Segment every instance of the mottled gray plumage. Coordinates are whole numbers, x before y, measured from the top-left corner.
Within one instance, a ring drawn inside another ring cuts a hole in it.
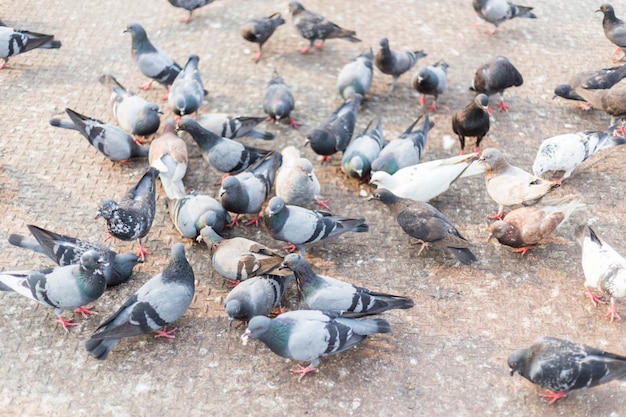
[[[270,120],[275,123],[285,119],[291,127],[297,128],[300,124],[290,116],[295,106],[295,101],[290,89],[275,69],[273,75],[266,87],[263,100],[263,107],[266,114],[268,114]]]
[[[616,53],[620,50],[625,53],[625,56],[620,59],[623,60],[626,58],[626,51],[623,49],[626,48],[626,23],[622,20],[616,17],[613,6],[609,4],[603,4],[597,11],[602,12],[604,16],[603,19],[602,24],[605,35],[608,39],[618,47],[618,51]]]
[[[182,237],[193,239],[197,237],[202,229],[207,226],[211,226],[217,233],[222,232],[225,226],[232,220],[228,213],[217,200],[205,194],[194,193],[169,202],[169,208],[170,216],[175,227]]]
[[[279,306],[282,297],[288,285],[293,279],[293,274],[285,276],[271,275],[256,276],[242,282],[231,290],[224,301],[224,307],[228,316],[230,321],[235,319],[247,322],[255,316],[266,316]]]
[[[11,28],[4,25],[0,25],[0,61],[1,59],[0,69],[5,68],[8,62],[8,58],[37,48],[46,49],[57,49],[61,47],[61,42],[54,40],[54,35],[50,35],[38,33],[20,29]]]
[[[277,28],[285,22],[280,13],[276,12],[266,17],[254,18],[247,21],[241,26],[240,31],[243,38],[248,41],[259,44],[259,48],[252,59],[257,62],[261,59],[262,53],[262,48],[265,43],[272,35]]]
[[[506,21],[517,17],[524,18],[536,18],[536,14],[532,13],[533,8],[531,7],[517,5],[507,0],[473,0],[473,8],[480,18],[494,25],[495,27],[491,33],[494,34],[500,24]]]
[[[580,87],[591,90],[600,89],[608,89],[617,83],[626,76],[626,65],[621,66],[591,71],[585,71],[577,73],[572,76],[567,84],[561,84],[556,87],[554,91],[555,95],[569,100],[586,101],[575,90]]]
[[[359,94],[365,97],[369,91],[371,86],[373,75],[373,61],[374,55],[371,47],[368,51],[363,53],[342,68],[337,78],[336,86],[341,96],[346,100],[354,94]]]
[[[302,206],[307,204],[312,201],[319,199],[321,187],[313,168],[311,161],[300,156],[300,152],[294,146],[289,146],[281,151],[282,159],[282,164],[277,173],[275,181],[275,191],[277,196],[281,197],[286,204]]]
[[[489,110],[488,106],[489,102],[488,96],[484,94],[478,94],[466,107],[455,112],[452,117],[452,129],[457,136],[460,142],[461,154],[464,154],[465,142],[466,137],[476,137],[475,152],[479,152],[479,144],[490,129]]]
[[[474,79],[470,89],[479,93],[483,93],[489,96],[497,93],[499,97],[499,108],[503,111],[508,111],[509,107],[504,103],[503,94],[504,90],[511,87],[523,85],[523,77],[506,56],[496,56],[486,63],[480,66],[476,71]]]
[[[198,55],[191,55],[183,69],[180,72],[172,84],[170,90],[168,97],[168,103],[173,112],[177,115],[182,116],[198,112],[198,110],[202,105],[205,95],[208,94],[204,89],[200,73],[198,67],[199,59]]]
[[[263,130],[257,128],[258,125],[266,120],[266,117],[240,116],[235,116],[224,113],[203,113],[197,117],[197,121],[201,126],[219,136],[232,139],[242,137],[251,137],[264,140],[271,140],[276,137],[273,133]]]
[[[382,38],[380,41],[380,48],[374,59],[374,63],[379,70],[385,74],[392,75],[393,79],[389,90],[387,96],[391,95],[400,76],[411,69],[417,62],[421,58],[428,55],[423,50],[415,51],[399,51],[391,50],[389,46],[389,42],[387,38]]]
[[[382,119],[379,117],[375,126],[371,126],[373,121],[371,121],[366,128],[349,143],[342,156],[341,170],[351,177],[365,180],[369,179],[372,161],[376,159],[385,145],[382,129]]]
[[[425,96],[430,95],[434,96],[433,103],[427,108],[432,111],[437,111],[437,102],[438,96],[446,90],[447,86],[447,70],[449,66],[445,61],[441,60],[432,65],[420,67],[413,77],[411,83],[412,87],[421,94],[420,101],[421,106],[425,106]]]
[[[150,166],[156,168],[159,172],[159,176],[165,192],[169,199],[176,199],[183,198],[186,194],[185,187],[183,183],[183,179],[187,171],[188,159],[188,151],[185,141],[178,136],[176,132],[176,122],[174,118],[170,117],[165,121],[161,135],[151,142],[148,158]]]
[[[198,9],[207,5],[211,4],[214,0],[168,0],[171,5],[175,7],[184,9],[188,11],[189,13],[187,17],[181,20],[182,23],[189,23],[192,19],[192,15],[194,10]]]

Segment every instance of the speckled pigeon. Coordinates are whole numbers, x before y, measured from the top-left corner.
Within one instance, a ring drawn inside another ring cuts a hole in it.
[[[391,50],[389,46],[389,42],[387,38],[382,38],[380,41],[380,48],[374,59],[374,63],[379,70],[385,74],[392,75],[393,79],[389,90],[387,94],[387,97],[391,95],[400,76],[411,69],[417,62],[420,58],[428,56],[423,50],[413,51],[399,51]]]
[[[452,117],[452,129],[459,139],[461,149],[460,154],[464,155],[465,141],[466,137],[476,137],[475,152],[479,152],[479,144],[490,129],[489,110],[488,106],[489,102],[488,96],[484,94],[478,94],[466,107],[455,112]]]
[[[194,113],[197,115],[198,110],[202,105],[205,95],[209,93],[204,90],[203,85],[198,67],[199,59],[198,55],[191,55],[183,69],[180,72],[172,84],[168,98],[168,103],[173,112],[178,116],[182,116]]]
[[[500,99],[499,106],[500,110],[506,112],[510,107],[504,103],[503,94],[504,90],[510,87],[523,85],[523,77],[506,56],[497,56],[479,67],[476,71],[474,79],[470,89],[479,93],[483,93],[489,96],[497,93]]]
[[[374,121],[371,121],[366,128],[349,143],[342,156],[341,170],[351,177],[367,182],[369,179],[372,161],[376,159],[385,145],[382,129],[382,121],[379,116],[375,126],[371,126]]]
[[[536,14],[532,13],[533,8],[531,7],[517,5],[507,0],[473,0],[473,8],[480,18],[496,26],[488,33],[494,34],[500,24],[506,21],[517,17],[524,18],[536,18]]]
[[[224,113],[203,113],[197,117],[197,121],[201,126],[219,136],[232,139],[242,137],[251,137],[263,140],[272,140],[276,137],[273,133],[263,130],[257,128],[258,125],[266,120],[266,117],[242,116],[235,116]]]
[[[626,23],[622,20],[616,17],[613,6],[609,4],[603,4],[597,11],[602,12],[604,16],[602,23],[603,29],[606,36],[609,40],[617,46],[613,60],[616,61],[624,60],[626,57],[626,51],[623,49],[626,48]],[[625,54],[621,59],[617,59],[617,55],[620,51]]]
[[[54,35],[41,34],[25,30],[11,28],[4,25],[0,25],[0,61],[1,59],[0,69],[8,67],[8,58],[37,48],[48,49],[57,49],[61,47],[61,42],[54,39]]]
[[[214,0],[168,0],[171,5],[175,7],[184,9],[188,11],[189,13],[187,17],[181,20],[182,23],[189,23],[192,19],[192,15],[194,10],[198,9],[207,5],[211,4]]]
[[[446,90],[447,86],[447,70],[449,66],[445,61],[441,60],[434,64],[419,68],[413,77],[411,83],[412,87],[421,94],[420,101],[420,106],[425,106],[426,99],[426,95],[431,95],[435,97],[428,109],[433,112],[437,110],[437,104],[438,96]]]
[[[222,232],[225,226],[231,222],[231,218],[228,213],[216,199],[204,194],[194,193],[169,202],[169,208],[170,216],[175,227],[182,237],[193,239],[197,237],[202,229],[207,226],[211,226],[217,233]]]
[[[259,44],[259,50],[254,54],[253,59],[256,63],[261,59],[262,53],[262,48],[265,43],[272,35],[277,28],[285,22],[280,13],[276,12],[266,17],[254,18],[247,21],[241,26],[240,31],[243,38],[248,41]]]
[[[286,120],[291,127],[296,128],[301,124],[290,116],[295,106],[295,101],[290,89],[275,69],[273,75],[268,83],[264,94],[263,105],[264,111],[269,115],[269,120],[275,123],[284,120]]]
[[[270,275],[256,276],[242,282],[231,290],[224,301],[224,308],[231,322],[235,319],[247,322],[255,316],[266,316],[279,306],[283,295],[290,282],[294,279],[292,274],[286,276]]]
[[[337,78],[336,86],[341,96],[346,100],[356,93],[365,96],[369,91],[371,86],[373,75],[373,61],[374,55],[371,47],[368,51],[363,53],[342,68]]]

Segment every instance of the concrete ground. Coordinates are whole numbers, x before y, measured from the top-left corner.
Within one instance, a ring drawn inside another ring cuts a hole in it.
[[[433,202],[472,243],[479,262],[467,268],[435,248],[419,255],[381,203],[360,197],[371,190],[338,172],[338,156],[329,167],[313,162],[334,214],[365,216],[371,228],[368,234],[348,235],[310,247],[306,255],[318,272],[374,289],[413,297],[414,309],[386,313],[394,332],[372,337],[347,352],[322,359],[319,371],[299,381],[289,371],[296,363],[274,355],[258,341],[241,346],[242,328],[229,327],[221,302],[229,291],[222,278],[213,273],[205,244],[184,242],[197,279],[196,296],[189,312],[177,322],[179,330],[174,340],[159,340],[149,335],[123,340],[104,363],[90,358],[82,346],[97,326],[132,293],[167,264],[171,243],[181,240],[169,220],[164,192],[159,188],[157,216],[145,243],[152,253],[127,284],[108,292],[94,304],[100,315],[83,320],[67,334],[54,322],[54,311],[13,294],[0,294],[0,416],[300,415],[461,416],[626,416],[626,384],[614,383],[575,392],[552,406],[537,396],[542,390],[518,376],[510,378],[506,360],[510,352],[545,334],[574,340],[622,354],[626,353],[624,322],[609,323],[584,295],[580,250],[574,238],[574,225],[592,219],[598,233],[622,253],[626,253],[624,195],[626,147],[597,154],[578,169],[557,194],[578,194],[587,205],[543,244],[523,257],[493,241],[486,244],[488,216],[497,207],[486,193],[482,177],[463,179]],[[278,136],[273,143],[246,142],[266,149],[296,145],[311,160],[316,156],[303,146],[306,134],[341,103],[334,82],[341,67],[362,51],[388,36],[394,49],[423,49],[429,54],[418,65],[445,59],[449,64],[449,89],[441,96],[423,160],[458,155],[458,144],[444,150],[443,138],[452,134],[450,116],[473,98],[468,88],[477,67],[495,54],[507,55],[524,76],[524,85],[504,93],[511,112],[494,112],[484,147],[500,147],[514,164],[529,170],[542,139],[562,133],[606,129],[609,117],[600,111],[583,112],[560,99],[552,100],[552,89],[578,71],[609,67],[613,47],[602,33],[599,3],[580,0],[530,1],[539,19],[520,19],[503,24],[496,36],[489,36],[467,0],[395,0],[373,3],[350,0],[333,3],[309,0],[304,5],[359,33],[360,45],[331,39],[324,49],[303,56],[295,51],[306,43],[294,30],[285,2],[221,0],[198,11],[189,25],[178,22],[186,13],[163,0],[131,2],[0,0],[1,19],[8,25],[56,35],[64,44],[60,50],[38,50],[10,59],[11,68],[0,71],[2,106],[0,125],[0,269],[8,270],[50,267],[48,259],[10,246],[5,239],[11,233],[26,233],[29,223],[101,243],[105,239],[104,222],[93,220],[100,200],[121,197],[143,172],[148,161],[138,160],[127,165],[113,164],[94,150],[78,133],[50,128],[48,118],[62,115],[65,107],[112,122],[108,93],[96,78],[107,72],[134,90],[146,81],[130,59],[130,36],[121,32],[132,20],[142,23],[152,41],[182,64],[192,52],[200,56],[200,68],[209,96],[202,110],[262,116],[262,95],[275,68],[290,85],[297,100],[294,116],[304,124],[298,129],[267,125]],[[359,114],[358,131],[375,116],[382,116],[386,140],[396,138],[421,111],[408,74],[401,77],[392,98],[383,100],[391,79],[375,70],[373,87]],[[264,59],[256,65],[249,60],[256,47],[241,39],[238,28],[246,19],[281,11],[288,22],[266,43]],[[201,157],[196,144],[188,142],[191,156],[186,182],[188,188],[216,195],[218,174]],[[264,229],[238,227],[227,236],[243,235],[279,248]],[[157,102],[170,114],[159,87],[140,94]],[[135,242],[109,243],[120,252],[134,250]],[[626,4],[615,4],[618,16],[626,16]],[[295,305],[293,289],[286,304]],[[623,299],[617,309],[626,315]]]

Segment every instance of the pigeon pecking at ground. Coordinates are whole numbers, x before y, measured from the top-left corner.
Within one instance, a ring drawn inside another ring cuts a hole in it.
[[[260,123],[266,121],[266,117],[242,116],[235,116],[224,113],[203,113],[197,117],[197,121],[201,126],[219,136],[233,139],[243,137],[251,137],[263,140],[272,140],[276,137],[273,133],[257,128]]]
[[[171,5],[175,7],[184,9],[188,11],[188,16],[180,21],[183,23],[189,23],[192,19],[192,15],[194,10],[198,9],[207,5],[211,4],[214,0],[168,0]]]
[[[497,56],[479,67],[476,71],[474,79],[470,89],[479,93],[483,93],[489,96],[497,93],[499,97],[499,107],[501,111],[508,111],[510,107],[504,103],[503,94],[504,90],[513,86],[517,87],[523,85],[523,78],[519,71],[512,64],[507,57],[501,56]]]
[[[386,97],[391,95],[396,85],[398,78],[403,74],[411,69],[417,62],[421,58],[428,55],[422,50],[414,51],[399,51],[391,50],[389,46],[389,42],[387,38],[382,38],[380,41],[380,48],[374,59],[375,66],[383,73],[388,75],[392,75],[393,79]]]
[[[279,26],[285,23],[285,22],[280,13],[276,12],[266,17],[254,18],[247,21],[241,26],[240,31],[243,38],[248,41],[259,44],[259,50],[254,54],[253,59],[256,63],[262,58],[262,48],[265,43],[272,35]]]
[[[613,6],[609,4],[604,4],[595,12],[602,12],[604,16],[603,19],[602,24],[605,35],[608,39],[617,46],[617,48],[614,53],[613,61],[623,61],[626,57],[626,51],[623,50],[626,48],[626,23],[622,20],[616,17]],[[619,60],[617,56],[621,51],[624,55]]]
[[[619,121],[623,121],[626,117],[626,81],[622,80],[608,89],[588,89],[581,87],[576,87],[575,92],[581,96],[595,108],[603,111],[611,116],[610,124],[612,125]],[[622,126],[622,133],[624,133],[624,129]]]
[[[461,148],[460,155],[464,155],[465,141],[466,137],[476,137],[475,152],[479,152],[480,143],[490,129],[489,110],[488,106],[489,102],[488,96],[484,94],[478,94],[466,107],[455,112],[452,117],[452,129],[459,139]]]
[[[473,0],[473,8],[480,18],[494,25],[495,27],[487,33],[495,34],[499,25],[506,21],[517,17],[524,18],[536,18],[536,14],[532,13],[533,8],[531,7],[517,5],[507,0]]]
[[[368,182],[370,175],[372,162],[379,156],[381,151],[386,143],[383,138],[382,125],[382,121],[379,116],[374,127],[372,126],[373,120],[368,124],[366,128],[349,143],[343,154],[342,159],[341,170],[352,178],[356,178],[364,182]]]
[[[161,183],[166,194],[169,199],[178,199],[183,198],[186,194],[185,188],[183,180],[187,170],[188,160],[188,151],[185,141],[178,136],[176,132],[176,122],[173,117],[169,117],[165,121],[161,135],[151,142],[148,156],[149,164],[158,170]]]
[[[295,106],[295,101],[290,89],[275,69],[273,75],[266,87],[263,100],[263,106],[265,113],[269,116],[268,120],[274,123],[278,122],[285,119],[291,127],[296,128],[301,124],[290,116]]]
[[[374,56],[371,47],[369,51],[362,53],[355,59],[343,67],[338,75],[336,85],[341,97],[345,100],[349,99],[354,94],[358,94],[364,96],[370,91],[373,75],[373,60]]]
[[[195,113],[197,118],[198,110],[202,105],[204,98],[208,93],[204,88],[198,67],[199,59],[198,55],[190,55],[186,64],[180,72],[172,84],[170,90],[168,97],[168,104],[172,110],[178,117]]]
[[[414,89],[420,93],[420,105],[424,107],[426,102],[426,95],[431,95],[435,97],[428,109],[433,112],[437,110],[437,102],[439,95],[443,93],[447,87],[447,70],[449,66],[445,61],[441,60],[432,65],[420,67],[413,77],[411,83]]]
[[[61,46],[61,42],[54,39],[54,35],[49,35],[18,29],[7,27],[4,25],[0,25],[0,60],[3,60],[0,64],[0,69],[8,67],[8,59],[9,57],[24,53],[37,48],[46,49],[59,49]]]
[[[223,231],[226,225],[231,222],[231,218],[228,213],[216,199],[207,195],[198,193],[193,193],[169,202],[169,210],[172,221],[177,231],[185,238],[195,239],[203,228],[209,226],[219,233]]]
[[[253,277],[242,282],[230,291],[224,301],[224,307],[231,323],[235,319],[243,321],[247,324],[254,316],[266,316],[279,306],[283,295],[288,286],[293,279],[293,273],[286,276],[272,275],[265,275]]]

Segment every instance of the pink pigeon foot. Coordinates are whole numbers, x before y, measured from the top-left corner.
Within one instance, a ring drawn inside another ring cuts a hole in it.
[[[499,108],[502,111],[507,113],[510,108],[511,107],[507,105],[503,102],[505,101],[500,101]]]
[[[320,164],[322,165],[326,163],[330,163],[331,159],[331,156],[327,155],[322,155],[320,159]]]
[[[315,201],[318,205],[320,209],[329,210],[330,210],[330,207],[328,205],[328,204],[330,201],[330,199],[323,200],[319,199],[316,199]]]
[[[546,393],[542,394],[539,396],[543,398],[547,398],[551,399],[551,400],[549,404],[551,405],[553,404],[558,400],[566,397],[566,393],[563,391],[559,392],[555,392],[551,390],[548,389]]]
[[[436,112],[437,110],[437,108],[436,101],[433,101],[433,102],[428,108],[429,111]]]
[[[145,255],[148,255],[152,253],[148,251],[143,247],[143,246],[139,240],[139,247],[137,251],[136,255],[141,258],[142,261],[145,261]]]
[[[301,123],[292,118],[289,118],[289,126],[297,129],[301,124]]]
[[[293,243],[285,246],[283,246],[283,250],[284,249],[291,253],[297,252],[297,248]]]
[[[606,314],[605,317],[610,319],[609,320],[611,323],[615,320],[621,320],[620,316],[617,312],[615,307],[615,303],[613,299],[612,298]]]
[[[261,215],[260,211],[255,217],[249,220],[246,224],[246,226],[256,225],[257,227],[259,226],[259,222]]]
[[[225,226],[228,228],[232,228],[239,225],[239,219],[242,217],[238,214],[236,214],[234,219],[229,223]]]
[[[310,47],[307,46],[307,47],[299,49],[298,48],[298,52],[302,54],[306,54],[310,51]]]
[[[150,89],[154,81],[155,80],[151,80],[147,82],[139,87],[139,88],[143,90],[147,90]]]
[[[171,339],[175,338],[176,337],[172,334],[177,331],[177,328],[174,328],[168,331],[166,326],[161,329],[157,331],[154,337],[156,338],[163,337]]]
[[[514,252],[519,253],[523,256],[531,249],[531,246],[525,246],[525,247],[514,249]]]
[[[254,55],[252,59],[255,63],[258,63],[262,56],[262,50],[259,49]]]
[[[596,307],[600,304],[605,304],[607,303],[603,301],[601,297],[599,297],[594,294],[593,293],[590,288],[586,288],[586,294],[591,300],[594,306],[595,307]]]
[[[69,332],[68,326],[77,326],[78,324],[73,322],[71,319],[66,319],[61,316],[58,316],[56,320],[58,322],[61,324],[66,332]]]
[[[317,369],[309,365],[306,367],[301,366],[303,365],[298,365],[298,369],[292,369],[291,372],[300,375],[298,381],[301,381],[305,375],[316,370]]]
[[[98,313],[94,311],[93,310],[94,306],[80,306],[73,311],[80,314],[84,317],[82,318],[87,318],[89,314],[90,315],[97,315]]]
[[[323,40],[319,43],[314,44],[314,48],[317,49],[322,49],[324,46],[324,40]]]

